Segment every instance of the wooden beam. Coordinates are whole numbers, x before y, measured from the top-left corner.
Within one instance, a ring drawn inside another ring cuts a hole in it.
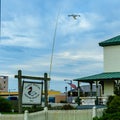
[[[40,77],[28,76],[21,75],[22,80],[23,79],[27,79],[38,80],[44,80],[45,78],[44,77]],[[17,75],[15,75],[15,78],[19,78],[19,76]],[[49,81],[50,79],[51,78],[47,78],[45,79]]]

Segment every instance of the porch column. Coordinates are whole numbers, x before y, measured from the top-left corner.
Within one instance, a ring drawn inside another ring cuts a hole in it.
[[[103,97],[104,93],[104,81],[100,81],[99,84],[101,84],[101,94]]]
[[[78,80],[78,106],[80,106],[80,82]]]
[[[95,104],[98,105],[98,81],[96,81],[96,97]]]
[[[93,87],[92,86],[92,82],[90,82],[90,95],[92,98],[92,91]]]
[[[114,94],[119,95],[120,95],[120,80],[115,80],[116,84],[115,82],[116,85],[115,86]]]

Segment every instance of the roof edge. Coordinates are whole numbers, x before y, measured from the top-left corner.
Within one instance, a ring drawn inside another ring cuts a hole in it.
[[[104,47],[105,46],[109,46],[120,45],[120,35],[117,36],[104,41],[100,42],[99,45],[100,46]]]

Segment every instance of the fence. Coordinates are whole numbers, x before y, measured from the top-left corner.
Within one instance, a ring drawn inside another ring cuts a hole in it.
[[[10,114],[12,115],[8,114],[10,115],[5,114],[4,116],[4,114],[0,114],[0,120],[90,120],[94,119],[92,118],[96,116],[100,117],[102,114],[104,109],[102,108],[98,109],[97,110],[94,106],[93,109],[77,110],[48,110],[46,109],[43,111],[32,113],[28,113],[28,111],[24,111],[26,112],[23,114]]]

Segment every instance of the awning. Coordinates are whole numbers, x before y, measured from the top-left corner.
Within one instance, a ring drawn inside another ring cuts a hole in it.
[[[81,77],[81,78],[74,79],[74,81],[87,82],[100,81],[113,80],[120,80],[120,72],[106,72],[98,74],[97,74],[85,77]]]

